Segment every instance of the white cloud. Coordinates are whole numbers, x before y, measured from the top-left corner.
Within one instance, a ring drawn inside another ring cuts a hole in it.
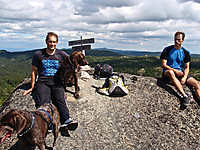
[[[111,7],[113,8],[118,7],[118,8],[126,6],[131,6],[136,5],[141,1],[139,0],[125,0],[119,1],[121,0],[100,0],[102,1],[94,0],[77,0],[76,7],[76,14],[78,14],[84,16],[88,16],[86,15],[90,16],[93,13],[99,12],[99,10],[104,8]]]
[[[44,39],[47,32],[52,31],[58,33],[60,40],[58,46],[68,48],[68,41],[70,40],[79,39],[81,35],[85,38],[89,38],[94,37],[96,42],[92,47],[106,47],[110,48],[138,50],[161,51],[163,47],[173,43],[173,35],[175,31],[182,30],[186,32],[186,39],[183,45],[195,53],[199,53],[200,46],[199,43],[200,35],[199,31],[200,19],[199,12],[200,14],[200,2],[197,0],[120,0],[50,0],[0,0],[0,38],[2,41],[0,45],[0,49],[31,49],[40,48],[40,46],[45,46]]]

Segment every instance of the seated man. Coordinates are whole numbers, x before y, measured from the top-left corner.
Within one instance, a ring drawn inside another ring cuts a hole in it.
[[[56,74],[59,67],[62,62],[67,55],[65,52],[58,49],[56,47],[58,43],[58,35],[52,32],[49,32],[46,37],[46,43],[47,47],[43,49],[36,51],[32,61],[31,83],[31,88],[25,91],[24,94],[25,95],[32,92],[35,87],[37,95],[36,106],[38,107],[44,104],[45,103],[49,103],[52,101],[53,104],[57,107],[61,117],[61,121],[62,125],[61,127],[66,128],[64,127],[71,128],[76,128],[78,124],[78,122],[71,119],[70,120],[69,110],[66,104],[63,85],[61,80],[60,77],[56,78]],[[36,77],[39,72],[39,76],[37,82],[36,81]]]
[[[174,45],[169,46],[165,48],[161,54],[160,58],[161,60],[161,65],[163,69],[163,77],[165,78],[169,78],[172,83],[182,95],[183,97],[183,103],[186,107],[187,106],[190,104],[190,99],[186,93],[185,93],[183,88],[182,85],[186,83],[190,85],[194,88],[197,99],[200,100],[200,82],[194,79],[193,77],[189,76],[188,77],[189,71],[190,61],[191,59],[190,52],[181,46],[183,42],[185,37],[185,33],[183,32],[179,32],[179,31],[175,33],[174,38]],[[182,70],[182,64],[184,62],[185,66],[184,73]]]

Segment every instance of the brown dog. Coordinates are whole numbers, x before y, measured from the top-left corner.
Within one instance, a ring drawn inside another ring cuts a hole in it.
[[[79,93],[80,87],[78,85],[78,67],[81,66],[87,65],[89,64],[85,57],[85,56],[82,52],[78,51],[76,51],[74,52],[65,58],[61,66],[58,71],[58,75],[59,73],[61,78],[64,82],[65,86],[68,86],[66,85],[71,84],[75,86],[75,92],[74,97],[78,99],[79,97]]]
[[[12,135],[13,132],[16,132],[18,134],[18,138],[21,144],[22,149],[27,150],[31,148],[32,149],[36,149],[36,145],[40,150],[45,150],[45,146],[47,148],[46,144],[45,143],[45,138],[47,134],[49,127],[53,130],[52,131],[54,135],[54,140],[53,145],[54,149],[56,145],[56,140],[58,136],[59,132],[58,127],[60,119],[60,116],[58,111],[56,107],[52,104],[48,104],[46,103],[40,107],[35,111],[29,112],[29,111],[14,109],[9,110],[3,114],[1,118],[0,119],[0,136],[1,142],[2,142]]]

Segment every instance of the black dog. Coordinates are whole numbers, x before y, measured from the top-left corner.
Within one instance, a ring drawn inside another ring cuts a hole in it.
[[[58,70],[58,75],[59,73],[61,78],[64,82],[65,86],[68,86],[66,85],[71,84],[75,86],[75,98],[79,99],[79,93],[80,87],[78,85],[78,67],[81,66],[87,65],[89,64],[85,57],[85,56],[82,52],[78,51],[75,51],[70,55],[65,58],[61,66]]]

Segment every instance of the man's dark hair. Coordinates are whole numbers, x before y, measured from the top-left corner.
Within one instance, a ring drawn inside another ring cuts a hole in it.
[[[58,35],[53,32],[48,32],[47,36],[46,37],[46,43],[48,40],[49,36],[55,36],[57,40],[58,43]]]
[[[185,35],[185,33],[181,31],[177,31],[174,36],[175,37],[178,35],[182,34],[182,38],[184,41]]]

